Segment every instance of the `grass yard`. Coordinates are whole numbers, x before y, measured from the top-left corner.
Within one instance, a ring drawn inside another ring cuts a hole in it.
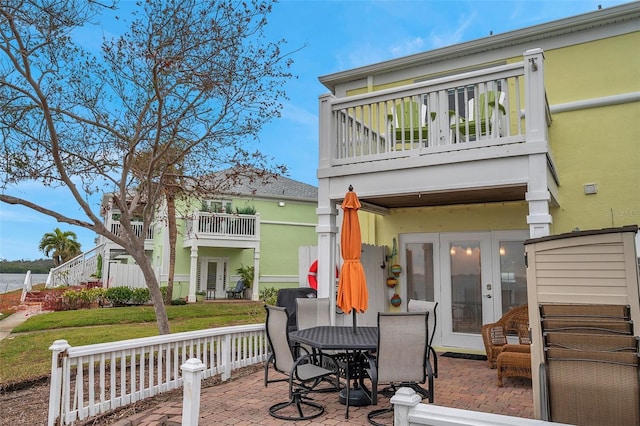
[[[65,339],[73,346],[110,342],[157,335],[158,333],[153,307],[149,306],[90,309],[47,313],[34,316],[13,330],[12,334],[0,342],[0,389],[12,384],[40,379],[49,376],[51,367],[51,352],[49,348],[55,340]],[[240,301],[218,301],[166,307],[172,333],[241,324],[263,323],[265,321],[264,302]]]

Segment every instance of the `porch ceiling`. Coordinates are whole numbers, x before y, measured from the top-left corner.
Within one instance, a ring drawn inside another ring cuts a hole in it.
[[[392,208],[402,208],[436,206],[463,204],[490,203],[497,202],[520,201],[525,201],[526,185],[518,185],[516,186],[504,186],[493,188],[483,188],[416,193],[385,196],[359,196],[360,201],[379,207],[391,209]]]

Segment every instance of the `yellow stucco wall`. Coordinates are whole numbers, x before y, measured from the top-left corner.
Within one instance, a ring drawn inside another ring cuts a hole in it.
[[[462,205],[439,207],[429,207],[398,209],[393,209],[388,216],[375,216],[377,244],[392,247],[393,239],[404,233],[431,233],[500,230],[516,230],[529,229],[525,219],[529,209],[525,202],[511,202],[509,203],[499,203],[470,205]]]
[[[545,51],[545,85],[549,102],[551,105],[636,91],[640,90],[640,56],[638,52],[640,45],[640,32],[628,34],[557,49]]]
[[[549,129],[550,143],[559,177],[559,207],[551,210],[554,222],[553,234],[567,232],[577,227],[584,230],[635,224],[640,224],[640,102],[600,107],[553,114],[553,122]],[[554,105],[640,91],[640,55],[636,54],[640,45],[640,32],[546,52],[546,86],[550,104]],[[584,184],[596,183],[599,192],[594,195],[584,195]]]

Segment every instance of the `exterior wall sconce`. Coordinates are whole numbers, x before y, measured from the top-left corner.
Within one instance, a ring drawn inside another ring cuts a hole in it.
[[[278,204],[279,207],[284,207],[286,205],[285,201],[279,201]]]

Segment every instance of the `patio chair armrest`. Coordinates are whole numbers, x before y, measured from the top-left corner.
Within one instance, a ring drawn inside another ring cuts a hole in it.
[[[511,352],[526,353],[530,353],[530,345],[526,344],[505,344],[502,348],[502,352]]]

